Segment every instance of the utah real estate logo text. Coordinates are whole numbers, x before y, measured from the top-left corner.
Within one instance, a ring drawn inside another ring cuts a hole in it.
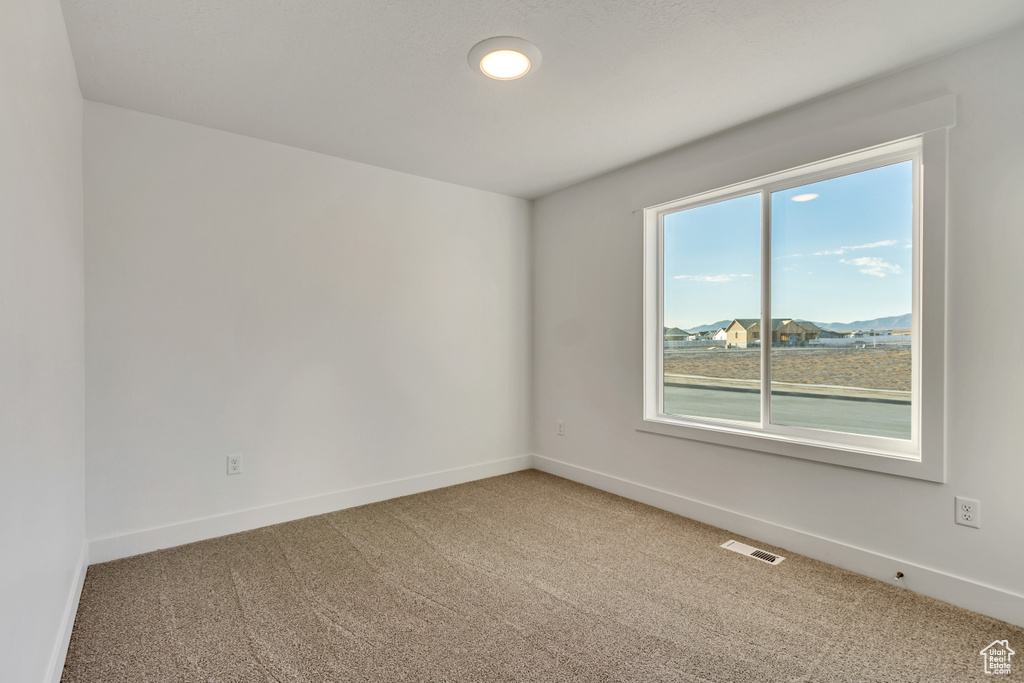
[[[1016,653],[1009,647],[1008,640],[997,640],[992,643],[979,652],[985,658],[984,674],[1010,674],[1011,670],[1010,658]]]

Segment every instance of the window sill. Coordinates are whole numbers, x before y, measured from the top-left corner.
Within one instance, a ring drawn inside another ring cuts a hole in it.
[[[720,445],[767,454],[813,461],[839,466],[940,483],[945,481],[944,463],[940,457],[931,461],[926,458],[919,459],[906,454],[765,434],[746,429],[739,425],[709,425],[648,418],[639,421],[635,430],[646,433]]]

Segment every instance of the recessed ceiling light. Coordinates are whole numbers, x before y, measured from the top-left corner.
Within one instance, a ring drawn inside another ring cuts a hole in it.
[[[484,75],[497,80],[511,80],[519,78],[538,68],[541,61],[541,54],[536,46],[523,39],[505,36],[490,38],[480,42],[471,49],[468,60],[471,67]]]
[[[803,194],[792,197],[792,201],[801,202],[806,202],[815,199],[820,195],[812,193]]]

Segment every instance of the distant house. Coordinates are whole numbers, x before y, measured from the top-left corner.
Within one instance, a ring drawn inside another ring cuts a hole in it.
[[[726,328],[720,328],[712,334],[712,339],[718,341],[726,341],[727,337]]]
[[[676,341],[686,341],[691,334],[679,328],[673,327],[671,328],[665,328],[664,333],[664,338],[665,342]]]
[[[772,344],[803,344],[820,337],[821,329],[813,323],[804,321],[798,322],[791,319],[782,319],[777,322],[773,318]]]
[[[760,340],[760,321],[757,319],[734,319],[725,329],[727,345],[741,348],[745,348],[754,342]]]
[[[798,322],[794,319],[782,318],[772,319],[772,344],[804,344],[811,340],[820,338],[822,330],[815,323],[805,322]],[[755,343],[761,343],[760,319],[734,319],[725,330],[727,345],[743,348]]]
[[[854,338],[861,338],[883,336],[891,336],[894,332],[890,329],[872,329],[868,330],[859,330],[849,333],[849,337]]]

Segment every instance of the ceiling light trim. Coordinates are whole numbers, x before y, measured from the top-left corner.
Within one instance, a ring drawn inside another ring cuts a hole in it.
[[[486,39],[476,44],[469,52],[468,61],[471,68],[480,75],[489,79],[498,80],[514,80],[522,77],[537,70],[541,63],[541,54],[539,49],[531,43],[521,38],[509,36],[499,36]],[[518,53],[526,57],[529,63],[526,70],[514,75],[507,76],[495,75],[484,71],[482,64],[485,57],[499,51],[509,51]]]

